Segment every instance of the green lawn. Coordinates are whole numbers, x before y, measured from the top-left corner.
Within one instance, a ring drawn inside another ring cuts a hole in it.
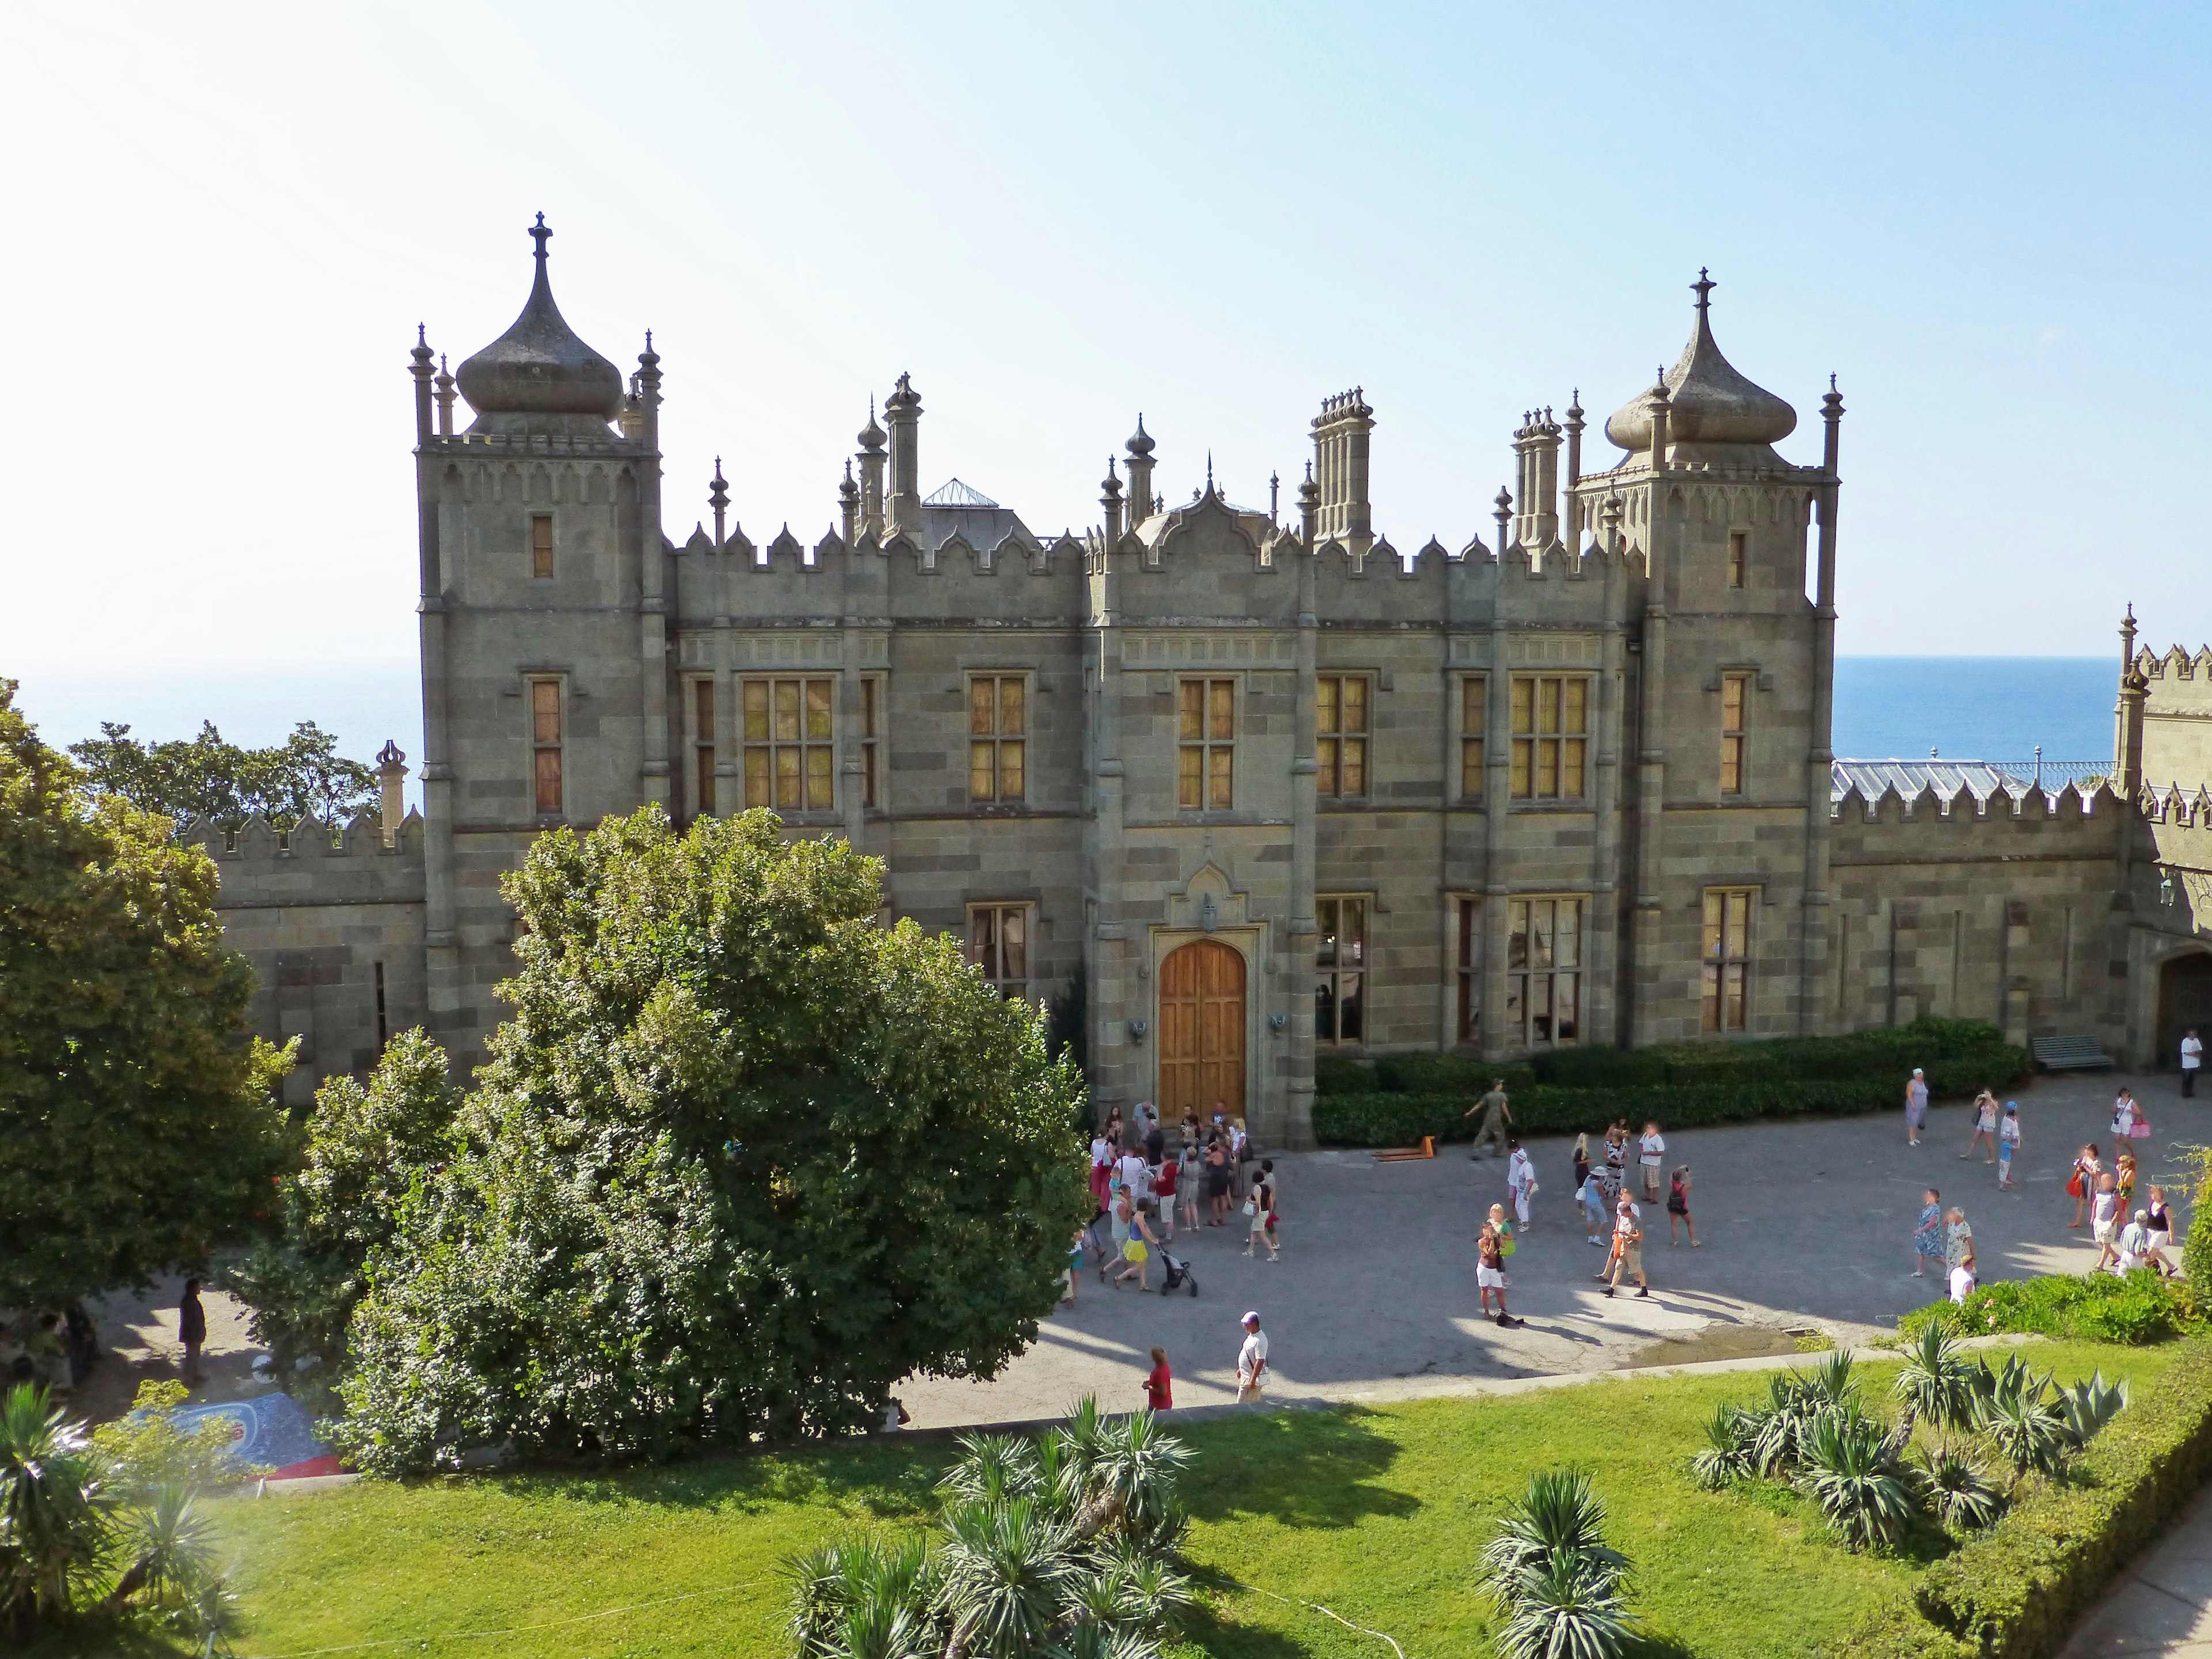
[[[1412,1659],[1483,1653],[1486,1607],[1468,1572],[1498,1508],[1534,1469],[1570,1462],[1591,1468],[1610,1511],[1613,1540],[1637,1563],[1637,1601],[1662,1653],[1747,1656],[1794,1653],[1844,1629],[1881,1591],[1919,1570],[1912,1559],[1853,1557],[1826,1541],[1805,1504],[1780,1488],[1707,1495],[1691,1486],[1684,1467],[1715,1401],[1763,1395],[1763,1372],[1658,1381],[1610,1380],[1508,1399],[1443,1400],[1341,1413],[1285,1412],[1188,1425],[1200,1455],[1187,1486],[1193,1559],[1202,1573],[1330,1607],[1355,1623],[1389,1632]],[[336,1649],[514,1659],[779,1653],[782,1606],[777,1565],[787,1554],[855,1524],[912,1524],[924,1519],[945,1446],[876,1443],[799,1456],[720,1459],[615,1477],[482,1476],[221,1505],[224,1529],[240,1552],[248,1627],[238,1646],[248,1659]],[[1389,1649],[1296,1605],[1224,1585],[1213,1598],[1193,1650],[1218,1659],[1383,1656]],[[2050,1343],[2031,1350],[2037,1367],[2148,1380],[2168,1364],[2170,1351]],[[1868,1395],[1884,1402],[1893,1365],[1864,1368]]]

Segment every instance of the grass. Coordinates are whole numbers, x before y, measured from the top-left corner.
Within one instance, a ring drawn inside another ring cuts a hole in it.
[[[1763,1656],[1796,1652],[1842,1632],[1889,1588],[1911,1582],[1924,1559],[1851,1556],[1828,1540],[1809,1505],[1780,1486],[1712,1495],[1695,1490],[1685,1468],[1715,1401],[1763,1395],[1764,1372],[1655,1380],[1616,1379],[1504,1398],[1438,1400],[1343,1412],[1267,1413],[1184,1426],[1200,1455],[1187,1484],[1193,1563],[1217,1586],[1188,1659],[1377,1659],[1388,1648],[1296,1604],[1313,1601],[1395,1638],[1410,1658],[1487,1652],[1488,1603],[1473,1589],[1470,1568],[1501,1507],[1534,1469],[1570,1462],[1590,1468],[1609,1512],[1609,1535],[1638,1565],[1634,1596],[1659,1655]],[[916,1524],[950,1449],[941,1443],[872,1443],[794,1456],[716,1459],[616,1476],[476,1476],[219,1506],[224,1529],[244,1561],[245,1659],[272,1659],[357,1643],[352,1652],[560,1659],[780,1653],[783,1557],[853,1526]],[[2048,1342],[2033,1349],[2037,1368],[2146,1381],[2169,1364],[2171,1350]],[[1863,1368],[1869,1399],[1886,1402],[1893,1364]]]

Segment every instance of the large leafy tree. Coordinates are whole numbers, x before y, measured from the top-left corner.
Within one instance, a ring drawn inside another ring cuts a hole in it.
[[[77,767],[41,743],[14,705],[15,682],[0,680],[0,1306],[56,1303],[203,1259],[213,1243],[241,1233],[266,1205],[284,1153],[286,1123],[272,1090],[292,1063],[290,1051],[235,1039],[246,1023],[252,975],[244,959],[224,947],[214,908],[216,872],[201,850],[174,844],[168,823],[88,789]]]
[[[514,1008],[459,1117],[454,1156],[412,1187],[391,1244],[374,1253],[351,1330],[343,1437],[363,1463],[386,1470],[431,1467],[476,1445],[509,1443],[528,1453],[648,1457],[699,1443],[842,1430],[869,1420],[897,1379],[915,1370],[988,1377],[1026,1345],[1055,1301],[1066,1240],[1087,1208],[1081,1152],[1070,1127],[1081,1082],[1071,1064],[1049,1057],[1042,1012],[1000,998],[945,937],[878,925],[881,866],[836,840],[787,842],[770,813],[700,822],[681,837],[650,807],[581,835],[563,830],[541,838],[505,889],[524,922],[520,974],[503,988]]]
[[[95,789],[119,796],[145,811],[169,817],[180,827],[198,816],[229,826],[257,812],[278,827],[289,828],[311,813],[326,819],[347,817],[374,803],[379,795],[375,775],[366,764],[338,755],[336,738],[309,720],[300,723],[283,744],[256,749],[230,744],[210,721],[191,739],[156,742],[131,737],[129,725],[102,721],[100,737],[71,745],[70,753],[84,766]]]

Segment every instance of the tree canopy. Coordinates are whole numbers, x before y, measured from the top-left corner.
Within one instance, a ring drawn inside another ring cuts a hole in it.
[[[212,1244],[240,1233],[265,1206],[284,1154],[287,1123],[272,1091],[292,1062],[290,1050],[235,1040],[246,1024],[253,977],[245,959],[224,947],[214,908],[217,874],[202,850],[173,842],[169,823],[112,795],[94,795],[74,763],[43,744],[14,705],[15,683],[0,679],[0,1305],[53,1304],[203,1260]]]
[[[895,1381],[915,1370],[988,1377],[1024,1346],[1056,1301],[1067,1242],[1088,1208],[1082,1152],[1071,1127],[1081,1084],[1072,1065],[1049,1057],[1042,1012],[999,996],[948,938],[878,923],[882,866],[836,840],[787,842],[772,813],[701,820],[681,836],[652,807],[584,832],[543,836],[504,890],[522,919],[520,974],[501,988],[514,1007],[456,1120],[447,1158],[413,1178],[390,1241],[371,1249],[339,1386],[349,1415],[338,1432],[361,1463],[389,1471],[436,1466],[475,1446],[509,1444],[527,1454],[654,1456],[693,1444],[847,1429],[872,1420]]]
[[[337,755],[336,738],[309,721],[301,721],[282,745],[255,749],[231,744],[208,721],[194,738],[157,742],[132,738],[129,725],[102,721],[101,737],[71,744],[70,752],[85,768],[94,789],[120,797],[142,811],[167,817],[180,828],[197,816],[232,826],[258,812],[275,826],[289,829],[310,813],[326,819],[349,817],[379,799],[378,779],[368,765]]]

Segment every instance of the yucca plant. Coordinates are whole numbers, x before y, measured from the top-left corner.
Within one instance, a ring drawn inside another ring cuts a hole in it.
[[[1482,1555],[1483,1576],[1505,1620],[1496,1645],[1507,1659],[1609,1659],[1619,1653],[1631,1621],[1626,1605],[1626,1559],[1603,1542],[1604,1511],[1584,1471],[1558,1469],[1532,1474],[1522,1497],[1500,1519],[1498,1531]]]
[[[1858,1389],[1854,1374],[1855,1362],[1850,1350],[1838,1348],[1827,1352],[1802,1379],[1815,1407],[1840,1407],[1856,1397]]]
[[[1902,1405],[1899,1423],[1889,1441],[1893,1454],[1900,1455],[1910,1443],[1917,1420],[1924,1418],[1945,1435],[1971,1428],[1974,1419],[1974,1366],[1964,1358],[1959,1346],[1943,1328],[1931,1322],[1920,1328],[1905,1350],[1905,1363],[1894,1387]]]
[[[1692,1471],[1696,1482],[1705,1490],[1717,1490],[1750,1473],[1753,1466],[1751,1444],[1752,1419],[1740,1408],[1722,1401],[1704,1426],[1708,1445],[1693,1455]]]
[[[40,1620],[69,1613],[76,1591],[96,1573],[110,1546],[113,1502],[104,1484],[82,1423],[70,1421],[41,1387],[19,1383],[0,1398],[0,1622],[26,1634]]]
[[[1039,1490],[1040,1474],[1036,1445],[1012,1436],[969,1435],[958,1442],[964,1455],[939,1481],[939,1490],[952,1498],[970,1502],[997,1503],[1013,1498],[1032,1496]]]
[[[1070,1529],[1043,1514],[1026,1498],[994,1504],[970,1504],[954,1509],[945,1518],[946,1537],[938,1553],[938,1603],[951,1630],[951,1640],[963,1653],[1010,1659],[1042,1652],[1048,1644],[1079,1570]]]
[[[1888,1546],[1901,1538],[1913,1519],[1912,1494],[1899,1474],[1880,1425],[1862,1415],[1854,1400],[1845,1406],[1819,1413],[1808,1424],[1803,1440],[1800,1488],[1818,1504],[1847,1547],[1854,1551]]]
[[[788,1560],[783,1571],[791,1588],[793,1616],[787,1628],[793,1654],[803,1659],[893,1659],[901,1642],[922,1649],[942,1649],[942,1635],[930,1613],[934,1602],[933,1563],[926,1540],[916,1538],[896,1543],[870,1536],[830,1545]]]
[[[1920,1499],[1942,1526],[1956,1535],[1980,1530],[1994,1523],[2007,1505],[2004,1494],[1979,1466],[1955,1449],[1945,1449],[1922,1457],[1911,1470]]]

